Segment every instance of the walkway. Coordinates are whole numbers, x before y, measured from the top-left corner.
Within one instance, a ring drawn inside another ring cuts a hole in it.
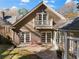
[[[28,46],[21,49],[25,49],[31,52],[32,53],[36,54],[37,55],[43,59],[57,59],[57,57],[56,50],[53,48],[55,47],[53,47],[49,45],[50,46],[44,46],[37,45],[33,46]]]

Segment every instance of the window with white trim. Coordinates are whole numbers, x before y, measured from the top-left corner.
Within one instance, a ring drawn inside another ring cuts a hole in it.
[[[24,33],[26,34],[26,42],[29,42],[30,40],[30,33],[28,32]]]
[[[20,34],[21,40],[20,41],[24,43],[30,42],[31,38],[31,33],[29,32],[21,32]]]
[[[41,13],[37,13],[37,20],[38,20],[40,25],[43,25],[47,24],[48,16],[46,12],[39,12]]]
[[[41,41],[45,43],[51,43],[52,36],[52,32],[50,31],[46,31],[48,32],[41,32]]]

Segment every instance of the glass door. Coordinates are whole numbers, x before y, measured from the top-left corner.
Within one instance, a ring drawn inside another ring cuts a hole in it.
[[[52,37],[52,32],[50,31],[46,31],[48,32],[41,32],[41,41],[44,43],[51,43],[52,39],[51,41]]]
[[[23,43],[29,43],[31,39],[31,36],[29,32],[21,32],[20,35],[21,39],[20,42]]]

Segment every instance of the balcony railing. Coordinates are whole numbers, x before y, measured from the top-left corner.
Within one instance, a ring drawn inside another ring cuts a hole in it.
[[[53,23],[51,19],[51,21],[47,20],[37,20],[33,21],[35,22],[35,27],[40,28],[48,28],[52,27],[53,24],[51,23]]]

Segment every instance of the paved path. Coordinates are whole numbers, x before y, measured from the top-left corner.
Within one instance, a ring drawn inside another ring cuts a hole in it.
[[[31,47],[29,46],[24,49],[26,49],[31,52],[34,53],[43,59],[57,59],[57,57],[56,52],[54,48],[50,49],[49,49],[45,47],[37,46],[33,47],[35,46]]]

